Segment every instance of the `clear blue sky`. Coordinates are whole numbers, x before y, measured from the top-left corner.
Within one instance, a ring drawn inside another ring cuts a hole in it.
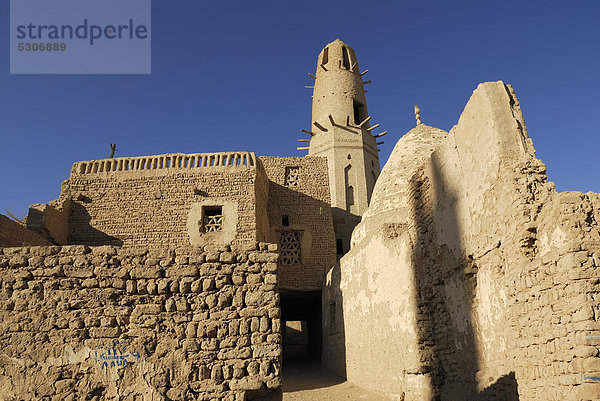
[[[306,154],[295,150],[301,129],[310,127],[311,103],[308,72],[315,72],[317,55],[323,46],[339,37],[356,50],[361,69],[369,68],[368,107],[374,123],[389,131],[380,155],[385,162],[396,141],[414,125],[413,104],[420,104],[423,123],[448,130],[454,125],[473,90],[479,82],[501,80],[514,86],[539,158],[548,165],[549,179],[557,183],[557,190],[600,191],[598,164],[600,152],[600,1],[379,1],[224,1],[154,0],[152,12],[152,75],[9,75],[9,1],[0,3],[0,15],[4,40],[0,41],[0,214],[7,209],[21,218],[31,203],[45,203],[57,197],[74,161],[106,158],[110,152],[109,143],[118,143],[117,156],[247,150],[263,155],[289,156]]]

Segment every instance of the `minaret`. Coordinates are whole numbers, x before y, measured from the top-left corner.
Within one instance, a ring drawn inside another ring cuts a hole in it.
[[[364,86],[371,81],[363,82],[363,76],[367,71],[361,73],[354,50],[338,39],[324,47],[318,57],[316,75],[309,74],[315,81],[313,93],[312,122],[309,156],[325,156],[328,160],[332,210],[338,246],[338,256],[348,251],[352,231],[367,208],[376,180],[380,173],[377,144],[377,137],[385,135],[385,133],[374,136],[372,131],[380,125],[373,125],[367,109]]]

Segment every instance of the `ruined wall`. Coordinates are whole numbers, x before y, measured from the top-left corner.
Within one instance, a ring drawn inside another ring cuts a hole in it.
[[[0,391],[4,400],[78,399],[127,400],[246,400],[273,391],[278,392],[281,385],[280,372],[281,344],[276,245],[261,243],[260,247],[248,246],[231,249],[227,247],[183,248],[155,251],[142,248],[87,247],[80,245],[0,249]]]
[[[0,247],[29,246],[53,245],[48,239],[41,236],[37,233],[28,229],[23,225],[16,222],[3,215],[0,215]]]
[[[27,228],[34,231],[47,238],[56,244],[64,245],[68,243],[69,229],[69,217],[71,209],[71,199],[66,199],[55,207],[49,204],[38,204],[30,205],[28,214],[25,221]]]
[[[297,231],[301,232],[300,263],[285,264],[283,260],[280,272],[280,288],[294,290],[321,290],[325,272],[335,264],[335,240],[329,194],[327,159],[318,157],[310,157],[296,158],[260,157],[266,171],[269,181],[268,217],[270,225],[269,242],[280,243],[282,232]],[[284,215],[288,218],[287,225],[282,221]]]
[[[545,165],[535,158],[516,96],[510,87],[499,82],[481,84],[470,99],[458,123],[446,138],[434,144],[435,129],[419,126],[399,141],[378,181],[369,210],[353,234],[354,249],[342,259],[339,271],[331,271],[326,301],[342,303],[343,344],[341,348],[349,380],[367,388],[380,391],[398,399],[485,400],[586,400],[600,398],[600,363],[598,345],[598,257],[600,249],[598,194],[557,194],[545,174]]]
[[[600,223],[600,195],[592,193],[566,192],[553,195],[543,207],[539,215],[532,247],[536,252],[534,263],[519,271],[515,271],[508,277],[509,309],[510,324],[514,331],[516,347],[512,356],[515,364],[516,376],[519,380],[519,394],[525,399],[600,400],[600,322],[600,242],[598,230]]]
[[[257,215],[265,214],[266,203],[257,203],[257,194],[267,190],[256,185],[266,185],[266,180],[257,179],[257,160],[253,153],[239,152],[233,153],[186,155],[179,154],[133,158],[127,158],[75,163],[68,181],[63,187],[61,199],[72,198],[69,244],[103,245],[148,246],[155,249],[190,245],[190,236],[194,245],[205,245],[206,236],[199,231],[198,223],[202,218],[202,207],[219,205],[224,207],[225,229],[220,233],[213,233],[214,242],[237,244],[251,243],[264,240],[261,236],[268,229],[259,225],[265,220],[257,220]]]

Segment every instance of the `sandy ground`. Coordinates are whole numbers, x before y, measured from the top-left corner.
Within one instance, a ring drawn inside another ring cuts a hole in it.
[[[283,401],[335,401],[342,400],[346,401],[350,400],[371,401],[390,401],[387,398],[368,392],[345,381],[341,378],[320,367],[318,363],[302,362],[290,362],[284,364],[283,375]]]

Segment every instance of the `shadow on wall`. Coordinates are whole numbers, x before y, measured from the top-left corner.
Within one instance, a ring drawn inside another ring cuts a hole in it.
[[[323,363],[324,367],[342,377],[347,378],[346,363],[346,345],[345,326],[343,308],[343,295],[340,288],[341,274],[339,261],[335,268],[331,269],[326,278],[323,295],[323,331],[324,335],[323,340]]]
[[[104,245],[123,246],[123,240],[113,236],[111,236],[97,229],[90,225],[91,217],[83,204],[76,202],[72,202],[69,220],[69,244],[77,245],[100,246]],[[76,221],[72,220],[72,216],[76,216]]]
[[[484,401],[493,400],[514,401],[519,399],[514,372],[501,378],[482,392],[478,392],[477,375],[479,368],[475,341],[473,319],[474,314],[473,305],[477,281],[477,267],[467,255],[461,241],[456,204],[456,193],[448,184],[434,154],[431,160],[432,173],[430,178],[423,174],[412,176],[411,183],[413,220],[416,224],[413,255],[413,264],[417,294],[417,312],[420,316],[417,329],[420,348],[422,366],[418,374],[428,375],[433,389],[433,400],[465,400]],[[439,213],[446,233],[445,238],[455,238],[455,244],[436,245],[436,225],[433,218]],[[443,210],[437,209],[443,204]]]

